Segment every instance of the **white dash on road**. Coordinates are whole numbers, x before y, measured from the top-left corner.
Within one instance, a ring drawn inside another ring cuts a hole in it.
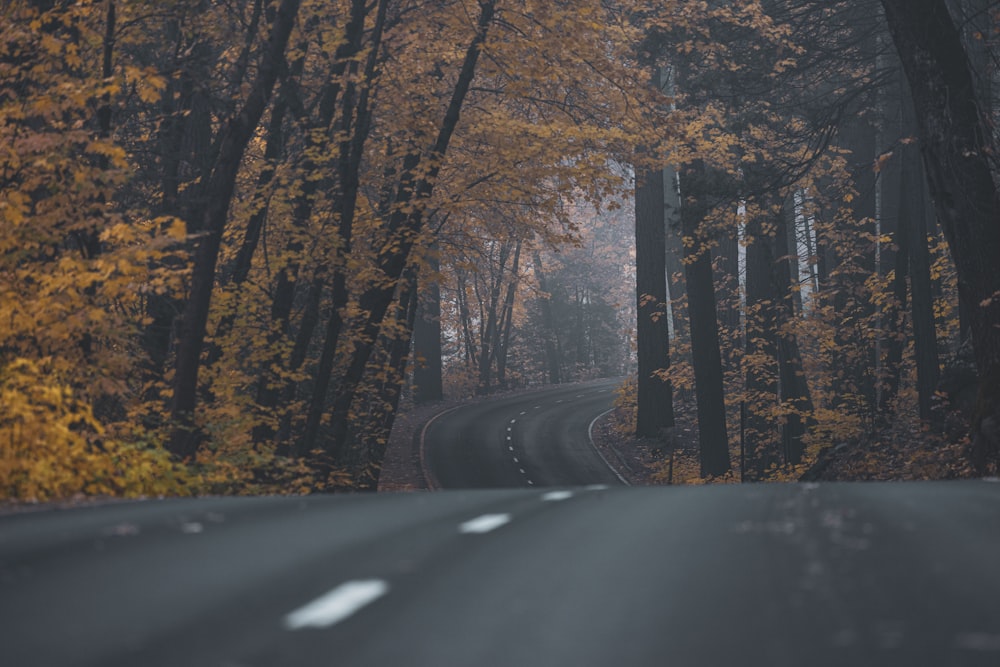
[[[541,406],[539,405],[535,405],[533,409],[541,409]]]
[[[575,398],[579,398],[583,397],[583,394],[579,394],[575,396],[577,397]]]
[[[526,474],[526,472],[524,468],[519,468],[520,473],[522,474]]]
[[[515,463],[519,463],[519,461],[518,457],[514,456],[513,459]]]
[[[556,502],[566,500],[573,497],[573,492],[566,490],[557,490],[548,492],[542,495],[541,500],[549,502]]]
[[[513,452],[514,450],[513,446],[508,446],[509,451]]]
[[[528,413],[526,411],[522,411],[518,414],[522,416],[526,414]]]
[[[349,581],[344,583],[306,605],[286,615],[283,623],[288,630],[297,630],[309,627],[325,628],[347,619],[361,609],[387,593],[389,589],[387,582],[378,579]]]
[[[461,533],[487,533],[509,522],[511,518],[509,514],[485,514],[460,524],[459,529]]]
[[[595,484],[584,487],[588,491],[600,491],[607,490],[609,487],[605,484]]]
[[[511,440],[511,436],[509,434],[506,436],[506,440],[509,441]]]
[[[510,422],[510,424],[514,424],[516,423],[516,419],[511,419]]]
[[[532,480],[528,479],[527,482],[528,485],[532,485],[534,484]]]

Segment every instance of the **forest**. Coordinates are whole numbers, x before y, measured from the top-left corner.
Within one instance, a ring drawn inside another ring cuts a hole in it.
[[[12,0],[0,6],[0,499],[45,500],[71,497],[281,493],[375,489],[397,413],[439,401],[601,377],[622,377],[613,424],[622,448],[651,443],[663,481],[691,483],[812,479],[929,479],[997,475],[1000,456],[1000,198],[998,188],[1000,2],[973,0]]]

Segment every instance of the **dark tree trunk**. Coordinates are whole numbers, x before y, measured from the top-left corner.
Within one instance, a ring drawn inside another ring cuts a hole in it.
[[[902,157],[904,145],[898,142],[909,130],[904,127],[900,103],[901,89],[894,80],[886,89],[880,104],[884,138],[880,152],[892,151],[892,157],[886,162],[878,174],[881,197],[880,236],[889,240],[880,245],[880,276],[886,278],[892,275],[891,287],[892,295],[884,308],[879,343],[883,351],[883,369],[881,374],[878,413],[883,425],[892,419],[894,401],[898,394],[901,381],[903,354],[907,341],[905,313],[907,309],[909,262],[911,202],[907,200],[902,181]]]
[[[480,343],[477,394],[488,394],[492,389],[492,374],[499,336],[500,301],[507,261],[510,255],[510,243],[504,242],[500,247],[498,261],[494,268],[491,262],[489,293],[489,302],[484,304],[480,297],[480,313],[485,306],[485,326],[480,329]],[[481,323],[484,317],[480,317]]]
[[[688,299],[689,318],[696,387],[701,471],[702,476],[720,476],[730,470],[722,365],[719,341],[711,252],[698,229],[710,209],[708,202],[712,189],[709,170],[703,165],[697,164],[688,169],[681,181],[682,205],[681,209],[682,229],[685,240],[685,271]]]
[[[441,321],[441,299],[438,273],[440,269],[436,243],[431,248],[428,260],[428,267],[421,291],[413,328],[414,363],[413,368],[414,402],[419,405],[443,400]]]
[[[638,362],[636,435],[640,437],[660,437],[662,429],[674,426],[673,395],[671,382],[658,374],[670,371],[670,348],[667,306],[666,267],[664,184],[662,170],[647,171],[637,178],[635,197],[637,352]]]
[[[510,279],[508,283],[503,305],[497,339],[494,349],[496,361],[498,386],[502,389],[507,389],[507,379],[506,374],[512,330],[514,303],[519,282],[520,260],[522,241],[518,238],[515,247]]]
[[[535,250],[533,256],[534,271],[539,289],[542,293],[539,299],[539,307],[542,321],[548,382],[552,384],[559,384],[561,380],[561,353],[559,349],[558,338],[551,307],[551,297],[539,251]]]
[[[902,188],[907,207],[903,221],[911,230],[909,261],[912,321],[920,419],[926,423],[935,423],[933,407],[940,376],[940,364],[934,312],[934,299],[931,275],[931,259],[928,241],[928,216],[934,214],[925,206],[927,186],[918,146],[903,146],[901,158],[903,165]]]
[[[360,171],[364,148],[370,132],[372,117],[371,101],[372,87],[380,50],[389,0],[379,0],[375,22],[371,36],[363,86],[357,99],[356,108],[352,109],[353,101],[345,99],[340,132],[342,139],[338,146],[337,172],[339,187],[336,207],[339,212],[338,242],[332,261],[332,273],[330,296],[330,313],[325,330],[319,361],[315,373],[303,431],[292,450],[296,454],[306,454],[315,447],[320,425],[326,406],[327,396],[344,322],[344,313],[348,299],[346,268],[346,258],[351,249],[354,222],[360,185]],[[366,11],[363,0],[352,0],[352,13],[362,15]],[[333,104],[335,91],[331,90],[330,95],[323,103]],[[359,376],[363,371],[363,365],[357,372]],[[369,344],[374,345],[374,337]]]
[[[991,173],[991,160],[995,152],[989,126],[982,115],[965,51],[943,0],[882,0],[891,33],[910,85],[923,157],[930,190],[958,275],[959,298],[967,310],[980,385],[972,426],[972,461],[981,473],[996,468],[1000,453],[1000,273],[995,266],[1000,253],[1000,198]]]
[[[299,9],[299,0],[283,0],[276,13],[258,77],[243,108],[227,122],[222,131],[218,161],[206,188],[209,203],[206,209],[198,214],[198,227],[203,233],[195,253],[188,301],[185,305],[180,324],[170,412],[175,425],[167,446],[171,453],[182,459],[193,457],[199,445],[200,435],[196,432],[194,413],[197,402],[198,376],[219,251],[238,172],[244,151],[268,103],[281,66],[283,55]]]
[[[459,268],[456,271],[456,298],[459,310],[459,318],[462,326],[463,340],[463,347],[465,354],[465,360],[468,367],[473,367],[476,362],[476,355],[472,331],[471,316],[468,304],[468,288],[464,271]]]

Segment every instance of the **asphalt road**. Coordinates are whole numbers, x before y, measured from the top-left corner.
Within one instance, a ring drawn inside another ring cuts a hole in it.
[[[540,487],[599,484],[618,485],[625,483],[591,444],[589,430],[594,419],[612,407],[615,389],[621,380],[603,380],[579,384],[567,385],[464,405],[439,415],[424,428],[422,449],[425,473],[433,487],[450,489]]]
[[[1000,665],[1000,484],[985,482],[897,484],[749,485],[724,487],[558,488],[296,498],[218,498],[112,504],[93,508],[0,516],[0,663],[6,667],[40,667],[69,665],[223,667],[323,665],[511,666],[706,665],[990,666]]]

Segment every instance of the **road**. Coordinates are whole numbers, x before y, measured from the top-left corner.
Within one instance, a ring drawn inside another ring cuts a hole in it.
[[[423,431],[423,457],[426,474],[432,486],[449,489],[537,487],[598,484],[619,485],[625,483],[591,444],[589,430],[594,418],[612,407],[615,389],[621,382],[617,379],[562,386],[464,405],[437,416]]]
[[[315,665],[500,666],[713,665],[990,666],[1000,665],[1000,482],[944,482],[904,484],[757,485],[710,487],[524,489],[295,498],[215,498],[107,504],[99,507],[0,516],[0,663],[7,667],[110,666],[253,667]]]

